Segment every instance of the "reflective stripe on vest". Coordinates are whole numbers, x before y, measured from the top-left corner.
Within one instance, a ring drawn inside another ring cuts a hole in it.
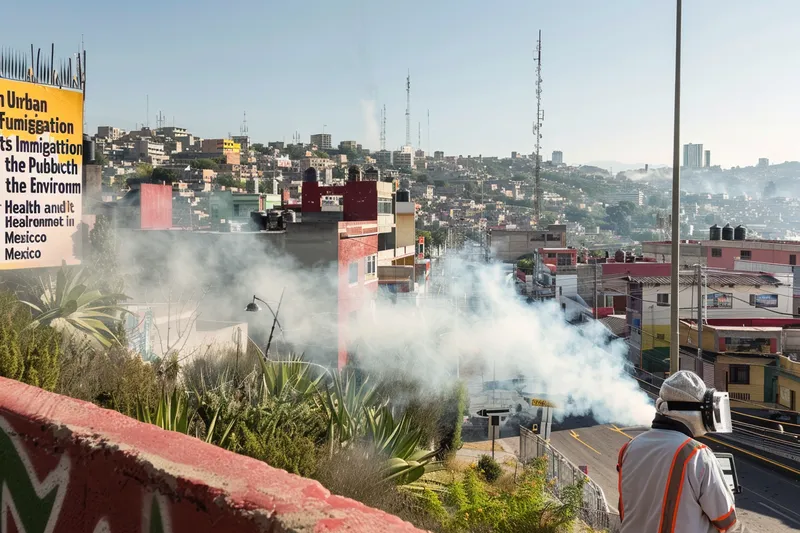
[[[618,459],[617,467],[618,477],[618,494],[619,492],[618,508],[621,522],[624,518],[624,510],[622,492],[622,466],[624,454],[627,448],[631,441],[627,441],[621,448],[619,452]]]
[[[731,509],[724,515],[718,518],[710,521],[716,528],[722,532],[724,532],[731,528],[737,521],[735,510],[732,506]]]
[[[681,444],[675,454],[669,472],[664,494],[660,524],[659,529],[659,533],[674,533],[679,505],[684,483],[686,467],[691,459],[698,451],[706,446],[690,438],[689,438]]]

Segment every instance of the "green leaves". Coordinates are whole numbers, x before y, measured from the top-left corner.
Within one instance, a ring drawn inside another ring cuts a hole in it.
[[[83,335],[107,347],[120,343],[108,325],[119,321],[121,316],[130,311],[112,302],[128,299],[124,294],[114,293],[104,293],[97,289],[89,289],[97,284],[87,270],[62,266],[54,280],[50,276],[39,279],[40,293],[37,303],[22,301],[34,311],[34,319],[28,327],[35,328],[41,325],[51,326],[71,337],[76,334]]]

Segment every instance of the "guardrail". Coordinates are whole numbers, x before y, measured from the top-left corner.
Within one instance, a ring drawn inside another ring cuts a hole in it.
[[[574,485],[581,480],[585,480],[583,491],[583,505],[580,510],[580,518],[592,528],[605,530],[611,533],[618,533],[621,528],[620,518],[618,514],[610,510],[607,503],[602,489],[582,471],[548,443],[528,429],[520,427],[520,459],[524,464],[537,457],[547,457],[547,479],[555,482],[548,485],[554,496],[559,497],[564,489]]]

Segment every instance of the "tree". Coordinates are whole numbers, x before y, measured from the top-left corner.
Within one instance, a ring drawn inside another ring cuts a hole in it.
[[[98,150],[95,154],[95,162],[94,164],[101,166],[105,166],[108,162],[108,160],[104,153]]]
[[[298,160],[306,156],[306,150],[303,146],[299,145],[289,145],[284,150],[291,160]]]
[[[153,167],[150,163],[140,162],[136,164],[135,170],[135,174],[136,178],[145,179],[150,179],[153,173]]]
[[[168,169],[160,167],[153,168],[151,179],[154,183],[163,183],[167,185],[171,185],[179,180],[178,173],[172,169]]]
[[[444,180],[435,180],[434,182],[434,186],[438,188],[440,187],[444,187],[446,183]]]
[[[329,159],[330,157],[328,153],[320,150],[317,150],[313,152],[314,157],[320,158]]]
[[[124,289],[124,281],[119,272],[119,266],[117,244],[117,235],[110,218],[104,215],[98,215],[93,228],[89,233],[89,240],[91,248],[91,272],[98,277],[100,289],[107,293],[121,293]]]
[[[540,215],[539,226],[541,227],[545,227],[556,222],[556,216],[551,213],[545,212]]]
[[[429,180],[428,176],[426,174],[422,174],[416,177],[416,181],[421,184],[427,184]]]
[[[252,150],[256,152],[264,154],[268,152],[270,148],[266,146],[261,143],[255,143],[251,145]]]
[[[204,169],[217,170],[218,166],[217,162],[212,159],[206,158],[202,158],[200,159],[196,159],[191,162],[191,167],[195,169]]]
[[[239,181],[234,179],[233,175],[229,174],[219,174],[216,178],[215,182],[217,186],[222,187],[230,188],[235,187],[239,187]]]
[[[632,217],[636,212],[637,208],[633,203],[624,201],[614,206],[608,206],[606,210],[609,221],[614,225],[618,234],[622,236],[627,236],[630,234]]]
[[[769,181],[765,187],[763,194],[763,198],[771,198],[777,196],[777,189],[776,185],[773,181]]]

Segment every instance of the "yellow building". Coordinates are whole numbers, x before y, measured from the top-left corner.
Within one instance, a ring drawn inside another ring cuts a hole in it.
[[[798,401],[800,398],[800,362],[795,362],[781,355],[778,359],[777,388],[777,399],[779,404],[791,410],[796,411],[800,408]]]

